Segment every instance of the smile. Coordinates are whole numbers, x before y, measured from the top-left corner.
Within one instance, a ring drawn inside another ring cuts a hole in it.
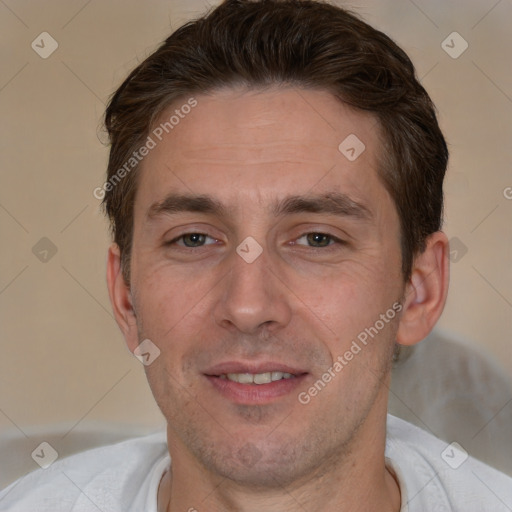
[[[219,376],[219,378],[228,380],[242,384],[258,384],[256,385],[267,384],[284,379],[288,379],[295,378],[294,374],[277,371],[271,371],[273,372],[257,373],[256,374],[250,373],[233,373],[223,374]]]

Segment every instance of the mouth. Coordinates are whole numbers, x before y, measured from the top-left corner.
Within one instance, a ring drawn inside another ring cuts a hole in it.
[[[274,371],[268,372],[254,374],[250,373],[231,373],[219,375],[219,378],[228,380],[242,384],[253,384],[260,385],[267,384],[284,379],[296,378],[296,375],[287,372]]]
[[[208,380],[215,391],[228,400],[237,404],[254,405],[269,403],[293,393],[309,373],[301,369],[277,363],[254,364],[240,363],[224,363],[208,370],[204,375]]]

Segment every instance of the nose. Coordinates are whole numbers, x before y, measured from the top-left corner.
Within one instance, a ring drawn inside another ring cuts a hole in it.
[[[236,253],[231,256],[231,269],[220,284],[221,292],[214,310],[214,315],[217,323],[223,327],[233,330],[237,330],[246,334],[255,334],[264,327],[270,331],[275,331],[287,325],[291,319],[290,292],[286,293],[288,289],[278,277],[278,268],[273,268],[269,257],[264,252],[253,262],[249,263]]]

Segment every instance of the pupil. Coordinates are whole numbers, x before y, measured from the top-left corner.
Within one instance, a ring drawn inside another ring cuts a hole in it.
[[[204,235],[196,233],[192,234],[190,234],[185,236],[183,241],[186,246],[193,246],[202,245],[200,244],[204,242]]]
[[[320,233],[312,233],[308,235],[308,242],[312,245],[314,245],[323,247],[328,245],[330,240],[330,239],[329,235],[324,234]]]

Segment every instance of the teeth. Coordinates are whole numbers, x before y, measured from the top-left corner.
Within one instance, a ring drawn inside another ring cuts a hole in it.
[[[256,374],[244,373],[236,374],[238,373],[230,373],[226,375],[221,375],[220,378],[226,378],[232,381],[244,384],[265,384],[283,379],[288,379],[293,377],[293,374],[275,371],[273,372],[269,372]]]
[[[255,384],[264,384],[272,382],[272,373],[268,372],[266,373],[258,374],[254,375],[253,379]]]

